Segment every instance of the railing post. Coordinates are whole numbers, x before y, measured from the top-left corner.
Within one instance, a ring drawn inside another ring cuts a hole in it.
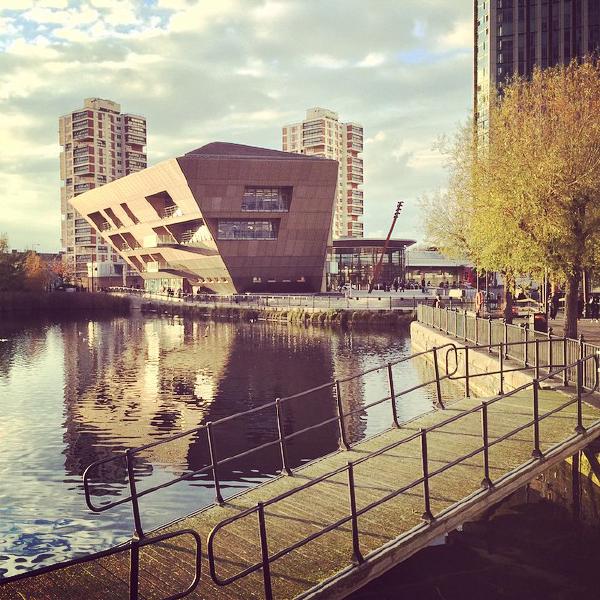
[[[478,329],[478,324],[479,318],[476,313],[474,318],[475,328],[474,343],[477,347],[478,343],[479,334]]]
[[[508,324],[505,318],[503,318],[503,337],[505,353],[504,358],[508,360]]]
[[[343,410],[341,394],[341,389],[340,385],[339,380],[335,380],[336,390],[336,398],[338,417],[339,428],[340,438],[340,447],[346,450],[350,450],[350,446],[347,440],[344,422],[343,419]]]
[[[446,324],[445,331],[447,335],[449,332],[449,309],[447,308],[446,307],[444,311],[445,313],[445,326]]]
[[[467,310],[465,309],[463,310],[464,324],[464,331],[463,329],[464,337],[463,335],[465,343],[467,340]]]
[[[483,444],[484,466],[484,477],[481,483],[482,487],[488,489],[493,486],[489,473],[489,451],[488,420],[487,402],[483,401],[481,404],[482,418],[482,436]]]
[[[540,448],[539,423],[539,381],[536,379],[534,379],[533,384],[533,412],[534,440],[534,448],[532,452],[532,457],[537,458],[542,458],[543,455]]]
[[[264,511],[264,506],[262,502],[258,502],[257,506],[258,508],[257,512],[258,516],[261,548],[261,554],[265,600],[273,600],[271,579],[267,537],[265,518]]]
[[[534,344],[535,377],[537,379],[539,379],[540,375],[540,357],[539,340],[536,336]]]
[[[548,327],[548,331],[548,374],[551,374],[553,365],[553,349],[552,334],[553,330],[552,327]]]
[[[212,468],[215,491],[215,500],[217,504],[222,505],[224,502],[220,489],[220,484],[218,474],[218,464],[216,454],[214,438],[212,428],[212,423],[208,422],[206,426],[209,454]]]
[[[289,465],[287,453],[287,448],[285,444],[285,438],[284,427],[282,417],[281,401],[280,398],[276,398],[275,402],[277,422],[282,463],[282,470],[286,472],[287,475],[294,475]]]
[[[126,466],[130,491],[131,500],[134,525],[134,537],[138,539],[143,539],[144,534],[141,522],[137,492],[135,480],[135,476],[133,462],[133,453],[129,448],[125,454]]]
[[[353,462],[348,462],[348,484],[351,515],[352,536],[353,550],[353,560],[354,564],[362,563],[364,559],[360,550],[358,520],[356,504],[355,490],[353,466]]]
[[[500,379],[499,394],[504,394],[503,384],[504,382],[504,375],[503,371],[504,367],[504,345],[501,341],[499,351],[499,371],[500,371],[499,375]]]
[[[421,428],[421,439],[422,461],[423,482],[424,498],[424,511],[422,517],[423,520],[430,522],[434,520],[434,517],[431,511],[430,502],[429,480],[428,463],[427,433],[427,429]]]
[[[468,399],[470,397],[470,393],[469,370],[469,347],[466,346],[464,349],[465,351],[465,395]]]
[[[568,355],[568,351],[567,338],[563,336],[563,367],[565,367],[563,371],[563,384],[566,388],[568,385],[568,369],[566,369],[568,362],[567,363]]]
[[[454,309],[454,333],[455,337],[458,337],[458,308]]]
[[[389,386],[391,402],[393,422],[393,427],[399,428],[400,426],[398,420],[395,393],[393,377],[392,368],[391,362],[387,364]]]
[[[578,339],[579,345],[579,359],[584,362],[582,362],[582,369],[583,373],[582,378],[582,385],[585,379],[585,368],[586,362],[584,361],[585,353],[584,338],[583,334],[580,334]]]
[[[139,596],[139,540],[135,537],[131,540],[130,553],[129,587],[129,600],[138,600]]]
[[[584,434],[586,430],[583,425],[582,406],[583,377],[583,362],[581,359],[577,361],[576,375],[577,383],[577,424],[575,429],[576,433],[580,434]]]
[[[127,450],[125,456],[132,507],[134,526],[134,532],[131,540],[130,551],[129,590],[129,600],[138,600],[139,586],[139,540],[144,537],[141,521],[133,464],[133,454],[131,450]]]
[[[439,406],[443,409],[445,408],[442,398],[440,377],[437,352],[437,348],[434,346],[432,349],[433,357],[435,378],[436,386],[437,402]]]
[[[525,323],[523,327],[524,331],[524,367],[528,367],[528,362],[529,354],[528,350],[529,346],[528,331],[528,327]]]
[[[492,317],[488,315],[488,353],[492,353],[492,346],[491,348],[492,340]]]

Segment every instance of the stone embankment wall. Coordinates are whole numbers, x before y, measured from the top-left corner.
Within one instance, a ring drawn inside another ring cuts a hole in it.
[[[289,309],[274,307],[248,308],[236,306],[229,306],[189,304],[178,302],[142,302],[140,307],[143,312],[195,317],[204,319],[252,321],[257,320],[333,326],[374,325],[380,326],[393,327],[407,326],[413,320],[415,315],[413,311],[384,310],[373,310],[315,309],[305,308]]]
[[[486,350],[479,350],[470,348],[468,352],[469,364],[469,383],[471,395],[484,397],[498,394],[500,387],[500,374],[484,375],[500,370],[498,354],[491,354]],[[449,348],[448,344],[454,344],[457,348],[465,346],[463,341],[447,336],[414,320],[410,326],[412,351],[416,353],[436,347],[446,346],[438,352],[438,363],[441,375],[446,373],[446,353]],[[524,371],[515,371],[504,374],[504,392],[509,391],[533,381],[535,371],[531,369]],[[458,350],[456,354],[458,362],[458,367],[454,377],[461,378],[458,383],[464,383],[464,377],[466,373],[465,362],[466,352]],[[451,348],[448,358],[449,371],[453,371],[456,364],[454,352]],[[507,359],[504,363],[505,370],[523,366]],[[431,362],[432,358],[428,353],[427,357]]]
[[[100,312],[108,314],[128,314],[131,306],[129,298],[115,296],[103,293],[79,292],[75,293],[61,292],[34,292],[20,291],[10,292],[0,292],[0,314],[17,314],[30,315],[34,314],[38,317],[45,317],[55,315],[67,315],[92,314]]]

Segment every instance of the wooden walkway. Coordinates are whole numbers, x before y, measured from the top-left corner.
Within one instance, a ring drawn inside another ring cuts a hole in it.
[[[258,571],[226,587],[218,587],[212,581],[205,556],[207,538],[211,528],[224,519],[374,451],[479,404],[481,399],[463,399],[441,411],[426,414],[395,430],[388,431],[361,443],[348,452],[338,452],[299,469],[293,477],[282,476],[232,498],[223,507],[213,506],[154,534],[188,528],[199,531],[203,544],[203,571],[200,585],[189,597],[210,600],[264,598],[262,572]],[[128,595],[129,553],[117,555],[0,586],[0,599],[21,600],[89,600],[126,599]],[[347,476],[345,472],[266,508],[266,525],[271,555],[349,513]],[[352,563],[352,538],[349,524],[303,546],[271,564],[274,597],[278,599],[315,594],[308,591],[345,570],[349,578],[360,579],[361,568],[348,570]],[[423,487],[420,485],[359,517],[360,547],[364,556],[421,525],[404,543],[410,545],[408,556],[428,544],[430,526],[424,526],[421,518],[424,508]],[[355,478],[358,509],[421,477],[422,471],[420,442],[418,438],[355,467]],[[190,544],[182,538],[141,549],[140,597],[150,600],[166,597],[184,589],[193,577],[193,557]],[[252,514],[222,529],[216,538],[215,547],[219,558],[217,569],[221,577],[230,576],[259,561],[261,555],[256,514]],[[428,434],[429,464],[432,471],[481,446],[481,414],[476,412]],[[434,515],[480,490],[483,473],[483,455],[479,454],[430,479],[431,507]],[[541,462],[531,460],[533,433],[531,427],[490,448],[490,474],[494,481],[527,462],[546,468],[563,457],[556,455]],[[532,419],[532,393],[530,389],[489,406],[488,413],[490,442]],[[543,451],[574,436],[577,406],[573,405],[540,422],[541,447]],[[559,390],[541,390],[539,398],[540,416],[564,403],[567,395]],[[600,419],[600,410],[584,403],[583,422],[587,428]],[[480,513],[486,506],[490,492],[483,492],[471,503]],[[343,591],[330,588],[322,593],[327,598],[343,597]],[[589,442],[600,433],[600,428],[595,425],[584,438]],[[585,441],[578,435],[565,450],[574,450]]]

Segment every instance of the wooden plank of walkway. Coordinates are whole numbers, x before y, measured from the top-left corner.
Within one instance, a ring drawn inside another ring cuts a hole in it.
[[[463,399],[443,410],[427,414],[395,430],[388,431],[359,444],[349,452],[338,452],[299,469],[294,477],[279,477],[230,499],[224,507],[213,506],[156,533],[191,528],[199,532],[206,551],[206,541],[211,528],[224,519],[344,465],[365,455],[479,404],[481,400]],[[112,599],[127,598],[129,555],[123,553],[0,587],[0,600]],[[347,476],[345,472],[266,508],[266,519],[270,554],[275,553],[349,513]],[[274,598],[293,598],[351,565],[352,541],[349,525],[327,534],[287,555],[271,565]],[[421,443],[418,438],[361,464],[354,469],[358,509],[421,477]],[[179,538],[141,549],[141,598],[159,599],[184,589],[193,577],[192,540]],[[359,522],[361,551],[365,555],[420,524],[424,506],[422,486],[418,486],[361,516]],[[230,576],[261,560],[256,513],[223,528],[216,541],[219,576]],[[430,472],[481,446],[481,414],[476,412],[428,434]],[[430,479],[431,504],[434,515],[479,489],[483,475],[483,456],[478,455]],[[528,390],[490,405],[488,410],[490,441],[532,419],[532,391]],[[190,598],[214,600],[264,598],[262,572],[255,573],[226,587],[217,587],[209,576],[207,560],[203,557],[203,573],[200,585]],[[491,477],[495,479],[531,459],[533,433],[530,427],[490,449]],[[576,423],[576,406],[572,405],[540,423],[542,451],[572,436]],[[559,391],[541,389],[539,397],[540,415],[566,402],[567,396]],[[600,419],[600,410],[584,403],[583,422],[587,425]]]

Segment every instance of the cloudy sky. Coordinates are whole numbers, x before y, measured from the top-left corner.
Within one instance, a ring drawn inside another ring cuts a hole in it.
[[[444,185],[443,160],[433,147],[439,135],[451,132],[470,110],[472,87],[472,0],[0,0],[0,189],[1,193],[0,232],[7,233],[12,246],[58,251],[60,223],[58,116],[82,107],[83,98],[95,96],[119,101],[124,111],[146,115],[148,123],[148,155],[150,165],[215,140],[228,141],[281,149],[281,125],[302,120],[307,107],[320,106],[336,110],[342,120],[362,123],[365,133],[365,235],[385,236],[398,199],[406,203],[394,235],[422,238],[418,199],[421,194]]]

